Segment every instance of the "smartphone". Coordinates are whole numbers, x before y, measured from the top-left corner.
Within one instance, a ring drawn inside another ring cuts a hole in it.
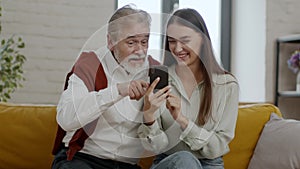
[[[156,66],[151,66],[149,70],[150,83],[151,85],[153,81],[158,77],[160,77],[160,80],[156,86],[155,89],[161,89],[167,86],[168,84],[168,79],[169,75],[168,74],[168,70],[167,66],[163,65],[154,65]]]

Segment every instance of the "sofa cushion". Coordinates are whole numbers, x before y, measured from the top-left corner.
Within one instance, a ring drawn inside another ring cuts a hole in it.
[[[237,124],[235,133],[235,137],[229,145],[230,149],[230,153],[226,154],[224,157],[224,162],[225,168],[232,169],[245,169],[247,168],[253,153],[258,140],[265,124],[269,119],[272,111],[281,116],[279,109],[275,106],[271,104],[253,104],[251,105],[245,105],[239,106]]]
[[[300,147],[299,145],[300,141],[300,137],[299,133],[300,129],[300,121],[289,119],[285,119],[278,117],[276,114],[272,114],[270,120],[266,124],[260,137],[249,165],[249,169],[256,169],[260,168],[267,169],[300,169]]]
[[[0,142],[0,168],[31,169],[50,168],[53,157],[51,151],[54,141],[57,125],[55,118],[56,112],[56,106],[52,105],[26,105],[14,104],[0,103],[0,133],[1,137]],[[231,150],[224,158],[225,168],[232,169],[246,169],[248,165],[258,139],[264,125],[269,119],[271,113],[274,112],[281,115],[279,110],[274,105],[268,104],[257,104],[253,105],[239,106],[239,110],[235,137],[229,146]],[[141,159],[140,163],[143,169],[147,169],[151,164],[153,157]]]
[[[0,168],[29,169],[33,169],[50,168],[53,157],[51,153],[52,148],[57,127],[57,124],[55,119],[56,111],[56,107],[51,105],[24,105],[16,104],[0,103]]]

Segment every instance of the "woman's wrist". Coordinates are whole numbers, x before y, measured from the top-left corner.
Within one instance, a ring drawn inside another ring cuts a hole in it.
[[[178,122],[176,123],[180,123],[179,124],[184,131],[187,127],[189,122],[189,121],[186,117],[181,115],[182,116],[178,117],[176,121]]]

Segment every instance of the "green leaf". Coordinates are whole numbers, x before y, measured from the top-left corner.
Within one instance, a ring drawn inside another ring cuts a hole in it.
[[[25,43],[23,41],[22,43],[18,45],[18,48],[24,48],[25,47]]]
[[[8,93],[4,93],[5,98],[10,99],[11,98],[9,94]]]
[[[15,51],[11,48],[8,48],[7,51],[9,53],[11,53]]]
[[[7,102],[7,100],[3,97],[1,101],[3,102]]]
[[[20,69],[20,66],[18,65],[16,66],[15,67],[14,65],[13,70],[16,71]]]

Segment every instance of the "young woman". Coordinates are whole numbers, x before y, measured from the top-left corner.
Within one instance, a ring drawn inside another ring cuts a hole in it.
[[[159,79],[155,80],[151,85],[146,93],[144,100],[144,117],[145,123],[139,127],[138,133],[145,148],[158,154],[155,159],[152,166],[153,169],[173,168],[192,169],[223,169],[224,167],[222,156],[230,151],[228,145],[233,138],[235,129],[238,110],[238,97],[239,89],[238,84],[233,75],[225,71],[217,62],[214,56],[209,34],[205,23],[200,14],[195,9],[181,9],[174,12],[168,21],[166,30],[165,57],[164,63],[168,65],[169,79],[169,86],[162,89],[157,92],[153,92],[154,87],[158,83]]]

